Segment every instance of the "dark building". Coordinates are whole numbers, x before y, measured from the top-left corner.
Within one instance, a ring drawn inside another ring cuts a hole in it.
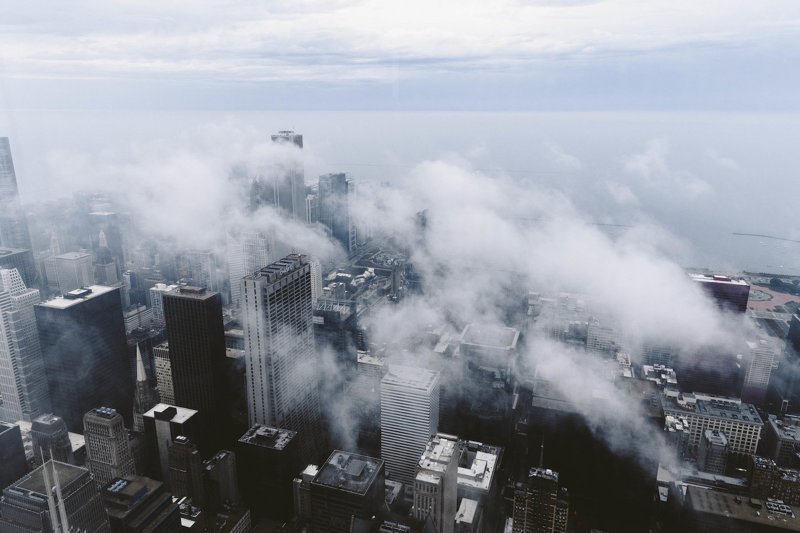
[[[28,467],[21,432],[19,426],[3,422],[0,422],[0,466],[0,487],[6,487],[26,474]]]
[[[186,437],[193,441],[200,436],[200,427],[197,416],[197,411],[161,403],[143,415],[144,422],[145,452],[147,466],[146,471],[148,477],[169,482],[169,450],[176,438],[180,436]]]
[[[3,490],[3,497],[0,501],[0,532],[51,532],[74,531],[105,532],[110,531],[107,517],[101,497],[91,475],[87,469],[55,461],[47,462]],[[54,491],[49,487],[57,487]]]
[[[722,309],[742,313],[746,312],[750,289],[750,285],[742,279],[734,279],[727,276],[717,275],[691,274],[691,279],[699,284],[716,303]]]
[[[197,505],[205,508],[205,497],[203,479],[203,462],[196,445],[185,436],[177,436],[169,448],[169,485],[174,497],[189,497]]]
[[[227,507],[235,507],[239,505],[241,499],[239,495],[236,457],[233,452],[226,450],[220,450],[210,459],[203,462],[203,476],[206,507],[211,513],[215,513]]]
[[[254,523],[265,517],[277,520],[285,520],[291,518],[293,507],[292,480],[303,468],[300,458],[300,444],[296,431],[268,427],[256,424],[237,441],[236,454],[241,492],[252,512]]]
[[[88,288],[79,289],[34,306],[52,404],[71,431],[81,433],[83,414],[97,406],[109,406],[124,416],[126,427],[131,427],[132,419],[133,380],[128,355],[119,288],[94,285]]]
[[[45,414],[34,419],[31,425],[31,437],[33,448],[34,462],[39,465],[50,459],[66,463],[75,464],[72,446],[66,424],[62,418],[51,414]]]
[[[777,500],[762,500],[745,497],[715,489],[688,485],[684,501],[684,523],[679,531],[693,531],[713,533],[742,532],[763,532],[800,531],[800,518],[789,505]]]
[[[513,505],[513,533],[520,533],[536,532],[541,533],[566,533],[567,529],[569,503],[567,499],[565,489],[559,487],[559,474],[549,469],[531,468],[526,481],[516,483]]]
[[[129,533],[161,532],[165,533],[179,531],[180,525],[180,517],[178,505],[172,501],[172,497],[162,482],[145,477],[133,475],[112,480],[102,489],[101,494],[108,515],[111,531]]]
[[[207,456],[217,448],[226,433],[230,411],[225,375],[226,353],[221,298],[219,293],[209,292],[202,288],[183,286],[177,291],[164,293],[163,298],[164,315],[167,328],[174,400],[177,405],[196,410],[202,425],[202,439],[196,443]]]
[[[384,507],[385,489],[384,460],[335,450],[311,482],[310,490],[312,530],[319,533],[350,532],[353,517],[372,518]]]
[[[319,176],[318,205],[319,221],[329,229],[334,239],[338,241],[348,253],[353,252],[357,245],[357,237],[354,225],[350,215],[350,196],[354,191],[354,186],[352,181],[348,179],[344,173],[336,173]]]
[[[27,249],[10,248],[0,247],[0,268],[17,269],[27,288],[32,288],[37,286],[37,274],[31,250]]]
[[[357,362],[357,338],[358,332],[357,325],[356,302],[352,300],[339,300],[324,298],[320,298],[314,311],[314,324],[315,342],[318,350],[328,349],[333,351],[341,370],[351,373],[355,371]]]

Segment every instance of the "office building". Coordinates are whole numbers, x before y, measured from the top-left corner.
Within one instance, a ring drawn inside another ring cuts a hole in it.
[[[704,472],[723,475],[726,473],[728,456],[728,442],[724,433],[717,430],[707,429],[704,433],[698,450],[697,465],[698,469]]]
[[[182,257],[185,267],[187,276],[192,284],[206,289],[207,290],[222,293],[222,286],[216,258],[213,252],[206,250],[193,250],[182,253]]]
[[[537,468],[531,468],[526,480],[516,483],[513,501],[513,533],[566,533],[567,529],[569,503],[564,489],[559,486],[559,473],[549,469]]]
[[[58,279],[58,287],[60,292],[64,294],[74,290],[89,286],[94,284],[94,279],[91,254],[83,252],[69,252],[56,256],[56,263]]]
[[[236,456],[232,451],[220,450],[208,460],[204,461],[202,466],[203,486],[206,507],[211,513],[215,513],[226,507],[237,507],[241,502],[239,491]]]
[[[747,478],[749,486],[749,495],[756,498],[762,499],[766,499],[774,496],[778,489],[778,480],[780,476],[779,468],[773,459],[768,458],[756,455],[751,455],[748,459],[747,474]]]
[[[437,532],[442,533],[452,533],[456,516],[458,499],[457,494],[458,468],[463,450],[462,444],[456,437],[440,433],[431,438],[419,460],[414,481],[414,487],[412,514],[417,519],[423,521],[430,516]]]
[[[201,430],[197,416],[197,411],[190,409],[159,403],[144,415],[145,439],[145,445],[149,462],[147,470],[147,476],[169,483],[169,450],[176,438],[180,436],[185,436],[193,441],[200,436]]]
[[[188,497],[192,499],[193,503],[201,507],[205,507],[205,498],[203,474],[203,463],[202,458],[195,444],[185,436],[180,435],[174,439],[168,450],[169,486],[173,495],[177,497]]]
[[[40,343],[36,325],[34,306],[40,302],[39,290],[27,288],[17,269],[0,268],[0,398],[0,421],[13,422],[19,420],[29,421],[51,410],[51,404]]]
[[[115,478],[102,488],[101,494],[108,517],[109,523],[112,531],[137,533],[156,532],[160,531],[167,532],[180,530],[180,516],[178,506],[173,500],[164,483],[143,476],[131,475],[123,478]]]
[[[83,415],[92,408],[99,406],[111,407],[121,414],[129,426],[132,420],[133,377],[127,349],[119,289],[97,285],[67,293],[63,296],[35,305],[35,313],[52,404],[72,432],[81,432]]]
[[[306,222],[310,225],[316,224],[318,221],[318,195],[315,193],[307,193],[305,198],[306,216]]]
[[[780,419],[770,416],[765,425],[764,442],[764,452],[766,456],[772,459],[781,467],[796,467],[800,466],[800,418],[791,416],[786,416]]]
[[[357,248],[357,236],[356,225],[351,214],[351,205],[355,187],[354,182],[346,177],[345,173],[327,174],[319,177],[318,202],[318,210],[319,222],[329,229],[333,238],[339,242],[346,252],[351,253]]]
[[[5,269],[16,269],[21,277],[27,288],[33,288],[37,280],[37,274],[32,252],[28,249],[23,249],[4,247],[0,247],[0,268]]]
[[[298,477],[293,480],[294,517],[302,525],[310,524],[312,516],[311,489],[311,483],[318,473],[319,469],[316,465],[310,464],[305,467]]]
[[[391,364],[381,382],[381,457],[386,462],[387,477],[404,483],[408,486],[413,486],[418,461],[425,449],[431,436],[437,433],[439,413],[439,373],[431,370]]]
[[[458,468],[458,499],[467,498],[477,502],[480,509],[485,511],[488,506],[492,506],[495,499],[499,493],[501,484],[498,480],[498,471],[501,465],[504,448],[473,441],[462,441],[462,450],[460,462]]]
[[[175,405],[175,400],[169,349],[168,341],[160,344],[153,349],[157,388],[159,396],[160,402],[170,405]]]
[[[297,432],[289,430],[270,427],[256,424],[240,437],[236,445],[236,459],[242,495],[253,514],[253,518],[257,521],[266,516],[274,520],[286,520],[291,518],[292,506],[292,481],[303,467],[300,455],[300,444]]]
[[[762,500],[743,498],[736,494],[716,489],[689,485],[686,489],[684,501],[685,520],[680,527],[680,531],[726,532],[735,531],[769,532],[792,531],[800,531],[800,519],[791,506],[777,500]]]
[[[744,279],[736,279],[722,275],[690,274],[690,278],[700,286],[714,301],[720,309],[726,310],[739,313],[744,313],[747,309],[747,305],[749,297],[750,286]]]
[[[310,485],[311,513],[312,530],[321,533],[347,533],[351,531],[351,525],[354,518],[370,518],[376,515],[384,505],[385,490],[384,475],[384,462],[379,459],[336,450],[320,468]]]
[[[264,267],[272,262],[277,255],[276,247],[273,235],[264,233],[244,233],[227,234],[227,249],[229,269],[229,280],[231,296],[231,304],[238,309],[242,304],[242,278]]]
[[[242,283],[244,296],[242,305],[247,375],[247,394],[250,423],[290,429],[298,432],[304,462],[309,462],[320,456],[323,451],[320,397],[317,382],[318,359],[314,337],[310,266],[305,256],[292,254],[245,277]]]
[[[142,432],[144,429],[143,415],[159,403],[159,395],[151,386],[146,374],[141,354],[141,351],[137,344],[136,351],[136,384],[134,400],[133,417],[133,431]]]
[[[51,459],[61,462],[75,464],[76,460],[74,454],[73,446],[67,426],[62,418],[51,414],[43,414],[32,421],[30,431],[33,450],[33,460],[40,465],[45,461]]]
[[[164,283],[157,283],[149,289],[150,298],[153,320],[157,322],[164,322],[164,318],[163,295],[167,293],[173,292],[178,290],[178,285],[172,284],[169,285]]]
[[[28,466],[20,426],[0,421],[0,466],[0,487],[6,487],[26,474],[28,470]]]
[[[751,403],[762,404],[766,401],[771,375],[780,355],[780,349],[778,344],[767,338],[756,341],[747,341],[746,344],[750,361],[744,382],[742,393],[742,400]]]
[[[225,372],[226,353],[221,298],[219,293],[211,292],[199,287],[182,286],[176,291],[163,293],[164,314],[167,328],[174,400],[177,405],[196,410],[202,426],[203,440],[195,441],[205,454],[210,454],[226,433],[230,409]]]
[[[306,192],[302,156],[303,136],[292,131],[281,131],[271,137],[272,142],[277,144],[295,147],[300,150],[291,150],[284,153],[278,166],[266,180],[260,178],[254,185],[258,194],[255,199],[257,206],[266,205],[272,205],[280,209],[292,219],[302,222],[307,220],[306,207]]]
[[[59,533],[67,531],[110,532],[110,530],[102,499],[90,473],[87,469],[56,461],[49,460],[42,465],[4,489],[0,507],[0,531],[17,532],[32,532]]]
[[[663,395],[661,402],[664,415],[684,419],[688,424],[689,433],[688,452],[696,457],[697,449],[707,429],[715,429],[725,433],[731,454],[748,455],[755,453],[761,434],[763,423],[755,407],[751,404],[744,403],[738,400],[699,394],[682,394],[676,397]]]
[[[113,479],[135,474],[134,462],[129,443],[128,432],[124,425],[122,417],[113,409],[102,407],[89,411],[84,417],[84,436],[86,445],[87,465],[93,475],[98,488],[102,487]]]

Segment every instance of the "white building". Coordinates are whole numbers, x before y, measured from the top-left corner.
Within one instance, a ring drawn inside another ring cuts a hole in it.
[[[227,235],[227,249],[231,297],[231,304],[235,307],[241,306],[242,278],[268,265],[276,257],[274,240],[272,236],[264,233],[241,233]]]
[[[83,252],[69,252],[56,256],[56,265],[59,291],[65,294],[70,291],[83,287],[87,287],[94,284],[92,258],[91,254]]]
[[[150,289],[150,297],[152,313],[152,320],[162,323],[164,322],[163,297],[164,293],[172,292],[178,289],[178,285],[173,284],[169,285],[162,283],[157,283],[152,287]]]
[[[0,405],[0,420],[13,423],[18,420],[31,421],[41,415],[52,411],[41,348],[35,319],[34,306],[40,302],[39,290],[27,288],[17,269],[0,269],[0,394],[2,398]]]
[[[440,376],[439,372],[407,366],[389,365],[388,371],[381,381],[381,457],[386,463],[387,477],[404,483],[408,486],[412,486],[415,478],[417,464],[431,437],[437,433],[439,413],[439,392]]]
[[[462,447],[457,437],[439,433],[430,439],[419,460],[414,481],[414,503],[412,509],[412,513],[416,519],[423,521],[430,515],[438,533],[452,533],[457,509],[458,479],[458,466],[462,451]]]
[[[749,341],[746,343],[750,353],[750,363],[744,382],[742,396],[743,400],[754,403],[760,404],[765,402],[772,371],[777,365],[778,359],[782,349],[775,342],[765,339],[761,339],[755,342]]]

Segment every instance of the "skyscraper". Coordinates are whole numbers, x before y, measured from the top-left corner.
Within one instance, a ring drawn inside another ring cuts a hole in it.
[[[40,465],[51,458],[57,461],[68,463],[74,463],[73,449],[66,424],[62,418],[51,414],[45,414],[34,419],[31,425],[31,437],[33,449],[34,461]]]
[[[0,405],[0,420],[10,422],[20,420],[31,421],[38,416],[51,411],[50,399],[39,337],[36,327],[34,306],[40,302],[39,290],[27,288],[17,269],[0,269],[0,394],[2,398]]]
[[[86,442],[87,464],[99,489],[113,479],[135,474],[134,461],[131,452],[127,430],[124,425],[122,417],[113,409],[102,407],[88,411],[84,417],[84,437]]]
[[[205,508],[205,499],[203,473],[203,463],[202,458],[195,444],[185,436],[179,435],[174,440],[169,449],[168,455],[169,473],[168,477],[170,490],[175,497],[190,497],[195,505]]]
[[[116,479],[105,486],[101,493],[106,509],[112,531],[139,532],[180,531],[180,516],[177,502],[173,504],[171,494],[167,491],[165,483],[145,477],[134,475]]]
[[[82,252],[69,252],[56,256],[56,260],[59,291],[64,293],[94,284],[94,279],[92,261],[92,255]]]
[[[169,478],[169,450],[177,436],[185,436],[193,441],[200,436],[200,428],[197,415],[197,411],[190,409],[160,403],[144,415],[145,435],[146,446],[150,462],[148,466],[148,476],[157,479],[168,482]]]
[[[513,533],[566,533],[568,517],[568,501],[564,490],[559,488],[559,473],[549,469],[537,468],[531,468],[525,481],[516,483],[513,502]]]
[[[163,295],[167,293],[175,291],[178,289],[178,285],[173,284],[169,285],[162,283],[157,283],[149,289],[151,306],[153,319],[158,322],[163,322],[164,320]]]
[[[275,173],[266,184],[267,189],[265,191],[267,199],[271,199],[273,204],[278,207],[295,220],[302,222],[307,220],[306,209],[306,194],[302,156],[303,136],[292,131],[281,131],[271,137],[272,142],[284,145],[292,145],[298,149],[284,154]]]
[[[172,374],[168,341],[155,346],[153,350],[157,387],[160,402],[169,405],[174,405],[174,389],[172,379]]]
[[[0,247],[0,268],[13,269],[17,269],[27,287],[32,288],[37,280],[37,273],[32,252],[28,249],[20,249],[16,248]]]
[[[13,163],[9,140],[5,137],[0,137],[0,246],[22,249],[31,250],[31,241],[25,216],[19,204],[19,195],[15,171]]]
[[[119,288],[96,285],[75,291],[34,306],[50,394],[54,409],[62,416],[69,429],[79,433],[83,428],[83,414],[99,405],[114,408],[130,425],[133,393],[133,377],[127,347]]]
[[[388,477],[412,487],[419,460],[431,436],[437,433],[439,413],[439,372],[407,366],[390,365],[386,374],[381,381],[381,457],[386,463]]]
[[[314,339],[311,287],[311,268],[305,256],[292,254],[243,278],[243,294],[242,305],[247,373],[247,388],[250,423],[281,427],[298,431],[303,460],[309,462],[320,456],[323,448],[321,440],[321,413],[316,371],[317,360]]]
[[[229,277],[231,296],[231,303],[235,308],[242,305],[241,299],[242,283],[243,277],[269,264],[276,256],[275,244],[272,236],[265,233],[232,233],[227,235],[227,249],[229,268]]]
[[[458,483],[458,469],[463,447],[456,437],[439,433],[432,438],[428,443],[425,450],[419,460],[414,481],[414,503],[411,511],[416,519],[423,521],[430,515],[438,533],[452,533],[457,509]]]
[[[780,354],[780,348],[769,339],[760,339],[756,341],[750,341],[746,343],[749,352],[750,363],[746,374],[742,391],[742,401],[757,404],[763,404],[766,399],[772,371]]]
[[[214,451],[213,446],[225,432],[226,422],[230,411],[225,376],[225,363],[226,353],[220,294],[197,287],[182,286],[176,291],[164,293],[164,312],[167,328],[174,399],[177,405],[197,410],[203,429],[203,441],[195,441],[206,454]]]
[[[346,177],[345,173],[336,173],[319,176],[318,206],[319,222],[329,228],[333,237],[337,240],[348,253],[354,251],[357,246],[356,226],[351,216],[350,206],[355,188],[354,182]]]
[[[26,474],[28,468],[27,461],[20,428],[18,425],[2,422],[0,422],[0,466],[0,486],[4,487],[9,485]]]
[[[16,200],[18,193],[18,189],[15,171],[12,158],[9,139],[6,137],[0,137],[0,205],[5,205],[10,202]]]

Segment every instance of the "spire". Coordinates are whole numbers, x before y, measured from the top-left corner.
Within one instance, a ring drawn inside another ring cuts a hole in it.
[[[47,495],[50,520],[54,531],[59,531],[59,522],[52,493],[53,487],[50,480],[46,461],[44,459],[43,449],[40,447],[40,452],[42,460],[42,469],[45,486],[45,491]]]
[[[143,363],[140,349],[137,343],[136,352],[136,382],[143,382],[147,381],[147,377]]]
[[[540,448],[539,468],[544,468],[544,464],[543,460],[544,456],[544,437],[542,437]]]
[[[108,245],[106,236],[104,231],[100,229],[98,240],[98,244],[100,248],[108,248]]]

